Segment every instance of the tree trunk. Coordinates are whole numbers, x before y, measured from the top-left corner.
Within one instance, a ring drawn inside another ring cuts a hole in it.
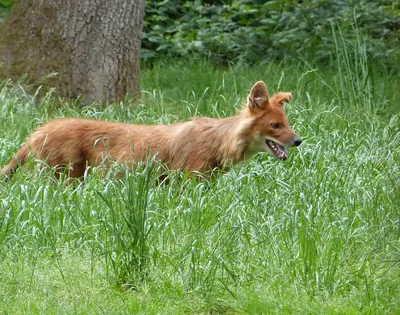
[[[140,94],[140,48],[144,15],[145,0],[22,0],[17,2],[11,14],[2,28],[0,36],[0,57],[3,64],[0,75],[17,79],[27,73],[31,82],[36,85],[46,85],[55,86],[60,94],[72,98],[80,97],[89,102],[113,102],[124,98],[127,93],[135,95]]]

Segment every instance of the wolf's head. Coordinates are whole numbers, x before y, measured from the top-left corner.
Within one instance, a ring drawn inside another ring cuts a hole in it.
[[[279,159],[284,160],[288,157],[288,151],[284,148],[291,146],[298,146],[302,143],[302,139],[290,128],[289,121],[284,111],[284,104],[292,100],[292,94],[288,92],[279,92],[270,98],[269,97],[267,88],[264,82],[260,81],[253,86],[247,99],[247,105],[245,112],[247,117],[252,118],[251,131],[252,140],[250,144],[250,150],[254,152],[267,152]]]

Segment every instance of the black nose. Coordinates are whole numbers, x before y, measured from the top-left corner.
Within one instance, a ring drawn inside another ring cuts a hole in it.
[[[302,139],[299,138],[295,140],[294,143],[295,146],[300,146],[302,142]]]

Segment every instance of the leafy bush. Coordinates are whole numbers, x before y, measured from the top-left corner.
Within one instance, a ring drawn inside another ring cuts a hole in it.
[[[2,23],[5,17],[8,15],[13,4],[13,0],[0,0],[0,23]]]
[[[13,0],[0,0],[0,7],[3,7],[8,8],[12,6],[14,2]]]
[[[290,58],[298,54],[307,59],[327,60],[334,50],[334,40],[332,34],[332,24],[338,24],[347,39],[355,39],[358,33],[368,39],[369,52],[374,56],[391,55],[399,43],[400,17],[400,5],[393,2],[384,0],[374,1],[345,1],[341,0],[329,1],[320,0],[302,1],[289,0],[279,1],[238,0],[234,1],[204,1],[166,0],[161,2],[152,0],[148,0],[147,4],[142,48],[142,55],[145,59],[166,55],[186,56],[190,51],[209,55],[218,60],[234,60],[240,58],[252,62],[263,60]]]
[[[288,59],[299,56],[308,60],[326,61],[335,58],[332,54],[335,50],[334,36],[332,26],[339,26],[343,37],[349,41],[358,40],[356,36],[362,36],[368,48],[368,53],[373,57],[396,55],[400,58],[400,5],[398,1],[380,0],[371,1],[363,0],[358,1],[334,0],[283,0],[279,1],[269,0],[167,0],[161,1],[147,0],[142,43],[142,57],[146,60],[168,56],[184,57],[193,52],[212,57],[216,61],[222,62],[241,59],[252,62]],[[14,2],[13,0],[0,0],[0,24]]]

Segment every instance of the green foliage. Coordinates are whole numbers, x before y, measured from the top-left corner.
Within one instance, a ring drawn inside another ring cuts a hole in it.
[[[9,14],[12,6],[14,2],[12,1],[14,0],[0,0],[0,23],[2,23],[3,22],[5,17]]]
[[[0,6],[5,8],[9,8],[13,6],[12,5],[14,4],[14,1],[12,0],[0,0]]]
[[[331,25],[339,25],[343,36],[349,42],[357,41],[359,37],[365,38],[366,52],[374,58],[378,57],[383,59],[388,56],[394,56],[394,60],[398,60],[400,48],[400,6],[398,1],[380,0],[373,1],[317,0],[300,1],[296,0],[275,1],[245,0],[213,1],[166,0],[162,1],[148,0],[146,6],[141,56],[147,61],[170,56],[186,57],[194,53],[208,56],[218,63],[241,60],[252,62],[291,59],[300,57],[306,60],[321,61],[334,63],[335,42]],[[0,24],[13,5],[13,0],[0,0]]]
[[[317,0],[307,1],[258,1],[254,0],[240,1],[206,1],[166,0],[161,2],[151,0],[147,1],[142,54],[145,59],[166,55],[185,56],[193,52],[209,55],[218,61],[243,59],[252,62],[291,58],[301,56],[306,59],[329,60],[335,49],[332,33],[331,23],[339,24],[347,40],[356,40],[358,36],[366,37],[368,44],[368,51],[373,57],[390,55],[399,44],[400,7],[398,3],[384,0],[376,1],[346,1],[342,0],[330,1]]]

